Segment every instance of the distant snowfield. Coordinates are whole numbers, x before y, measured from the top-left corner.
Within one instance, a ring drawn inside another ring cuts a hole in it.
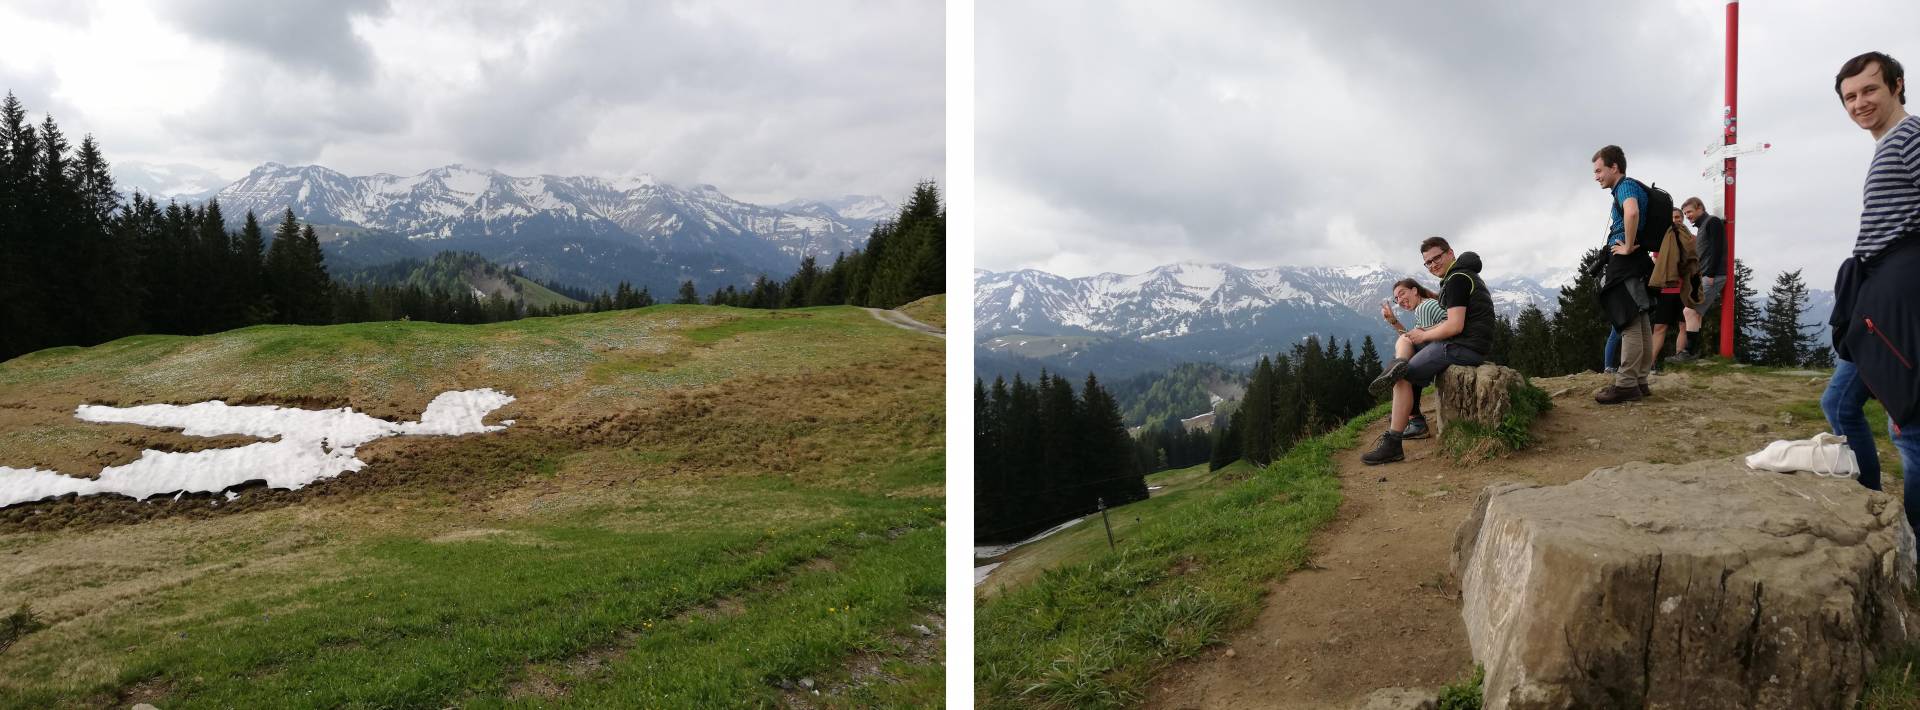
[[[178,428],[188,436],[246,435],[273,440],[238,447],[183,453],[147,450],[133,463],[103,469],[97,479],[75,477],[48,470],[0,467],[0,507],[73,493],[84,495],[115,493],[139,499],[175,492],[217,492],[253,480],[263,480],[272,488],[293,489],[365,467],[355,456],[356,447],[389,436],[445,436],[503,430],[513,422],[490,426],[482,423],[485,416],[516,399],[493,389],[444,392],[431,401],[419,421],[394,423],[342,408],[316,411],[274,406],[230,406],[219,400],[188,405],[152,404],[124,408],[92,405],[78,406],[74,416],[84,421]]]

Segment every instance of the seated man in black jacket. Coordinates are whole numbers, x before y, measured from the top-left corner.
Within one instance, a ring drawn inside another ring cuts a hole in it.
[[[1376,382],[1392,382],[1392,413],[1388,428],[1375,449],[1363,455],[1362,462],[1372,465],[1403,460],[1402,438],[1413,412],[1414,393],[1425,386],[1451,365],[1478,366],[1490,350],[1496,325],[1491,293],[1480,276],[1481,262],[1476,253],[1466,251],[1457,258],[1444,238],[1432,237],[1420,243],[1423,262],[1428,271],[1441,278],[1440,299],[1447,318],[1433,329],[1412,331],[1407,335],[1419,349],[1410,360],[1394,359]]]

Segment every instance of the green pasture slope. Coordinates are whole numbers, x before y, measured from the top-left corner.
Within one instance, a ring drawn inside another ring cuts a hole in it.
[[[97,499],[39,502],[0,511],[0,613],[27,605],[45,626],[0,647],[0,707],[118,707],[146,701],[162,707],[720,707],[725,706],[922,707],[942,704],[943,343],[847,307],[771,311],[664,305],[645,309],[472,326],[412,323],[256,327],[201,337],[137,336],[93,347],[47,350],[0,364],[0,408],[23,417],[0,437],[0,465],[43,448],[100,446],[136,431],[67,421],[75,402],[241,401],[348,407],[396,419],[413,418],[438,391],[493,386],[521,398],[488,420],[516,419],[506,431],[452,438],[391,440],[361,449],[368,468],[297,491],[247,490],[232,504],[210,494],[149,502]]]

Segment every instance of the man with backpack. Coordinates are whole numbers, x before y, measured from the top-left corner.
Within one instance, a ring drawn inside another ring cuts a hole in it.
[[[1876,146],[1865,181],[1861,221],[1852,256],[1843,262],[1836,277],[1834,310],[1830,319],[1837,358],[1834,373],[1822,398],[1822,410],[1835,432],[1846,436],[1861,469],[1859,481],[1868,488],[1880,490],[1880,472],[1874,444],[1863,410],[1868,397],[1879,399],[1887,411],[1890,438],[1900,453],[1904,476],[1904,508],[1911,527],[1920,515],[1920,371],[1920,305],[1912,285],[1920,278],[1920,118],[1906,113],[1904,71],[1898,62],[1883,53],[1871,52],[1850,59],[1835,76],[1835,90],[1852,120],[1875,138]]]
[[[1673,203],[1663,190],[1653,189],[1625,175],[1626,159],[1622,148],[1608,144],[1593,155],[1594,180],[1612,193],[1611,220],[1606,246],[1600,298],[1601,310],[1621,334],[1620,361],[1614,382],[1594,395],[1599,404],[1615,404],[1650,396],[1648,377],[1654,354],[1649,316],[1655,302],[1646,285],[1653,265],[1648,253],[1651,241],[1667,221]]]

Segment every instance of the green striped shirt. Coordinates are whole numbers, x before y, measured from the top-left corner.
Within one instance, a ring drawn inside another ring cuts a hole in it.
[[[1414,310],[1414,327],[1422,329],[1432,328],[1445,320],[1446,316],[1445,311],[1437,299],[1424,299]]]

